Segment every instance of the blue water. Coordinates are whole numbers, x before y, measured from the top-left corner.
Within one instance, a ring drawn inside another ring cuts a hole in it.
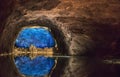
[[[56,46],[55,45],[55,41],[50,32],[47,30],[43,28],[26,28],[22,30],[19,34],[15,42],[15,46],[21,48],[28,48],[32,45],[33,45],[38,48],[43,48],[48,47],[48,48]]]
[[[38,77],[44,76],[48,74],[49,74],[55,63],[55,60],[53,58],[49,58],[41,56],[39,56],[35,58],[32,60],[31,61],[30,57],[24,56],[20,56],[15,58],[15,62],[16,66],[21,74],[23,74],[27,76]]]

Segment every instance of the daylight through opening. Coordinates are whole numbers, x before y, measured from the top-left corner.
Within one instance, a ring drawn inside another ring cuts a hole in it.
[[[54,53],[53,49],[56,47],[56,42],[49,29],[48,28],[40,27],[31,27],[27,28],[23,28],[18,35],[15,41],[14,49],[13,51],[15,55],[14,58],[15,64],[20,74],[21,73],[22,75],[35,77],[38,76],[44,76],[49,75],[51,71],[54,67],[56,63],[56,59],[51,57]]]

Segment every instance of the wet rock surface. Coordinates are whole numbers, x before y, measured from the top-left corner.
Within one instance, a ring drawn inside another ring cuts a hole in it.
[[[79,57],[71,57],[67,58],[60,58],[58,59],[58,63],[55,70],[52,74],[51,77],[119,77],[120,75],[119,73],[120,69],[120,65],[116,64],[112,64],[112,63],[110,64],[104,63],[102,60],[93,58]],[[60,71],[58,70],[61,69]]]

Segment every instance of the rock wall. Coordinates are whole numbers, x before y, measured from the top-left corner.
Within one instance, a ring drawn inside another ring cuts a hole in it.
[[[88,54],[95,55],[105,55],[113,52],[114,47],[113,43],[115,42],[116,45],[116,40],[119,40],[120,36],[118,36],[120,33],[120,21],[119,8],[120,8],[119,4],[119,0],[111,0],[113,1],[104,0],[100,1],[96,0],[91,1],[85,0],[87,1],[77,0],[51,0],[53,1],[45,0],[21,0],[23,1],[17,0],[14,10],[9,16],[8,20],[7,21],[1,38],[1,42],[2,48],[7,49],[4,51],[11,51],[12,46],[14,41],[13,39],[15,39],[19,31],[25,26],[37,25],[50,27],[49,28],[54,32],[52,32],[58,43],[60,51],[64,53],[66,53],[70,55],[86,55],[84,54],[90,55]],[[9,41],[6,40],[9,38]]]

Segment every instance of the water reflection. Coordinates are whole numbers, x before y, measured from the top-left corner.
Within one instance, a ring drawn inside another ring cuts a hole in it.
[[[54,71],[51,76],[52,77],[120,77],[120,72],[119,74],[120,69],[120,65],[118,64],[112,64],[104,63],[103,60],[100,60],[93,58],[77,57],[70,57],[68,58],[59,58],[58,61],[57,65]]]
[[[57,47],[54,45],[56,45],[55,40],[52,36],[52,35],[48,29],[49,28],[45,28],[33,26],[33,27],[26,28],[22,29],[18,35],[18,36],[15,41],[15,46],[14,44],[13,52],[9,54],[15,55],[14,56],[14,61],[17,68],[20,74],[22,74],[26,76],[35,77],[48,76],[55,65],[56,60],[53,58],[46,57],[44,56],[53,55],[54,51],[53,53],[53,48]]]
[[[106,63],[102,60],[94,58],[88,57],[90,58],[84,57],[61,57],[63,56],[59,57],[58,55],[57,63],[55,68],[49,76],[50,77],[120,77],[120,64],[117,63],[120,62],[120,60],[115,60],[118,62],[112,63],[110,62]],[[9,56],[1,56],[0,59],[0,68],[3,70],[0,70],[0,77],[22,77],[17,74],[16,73],[13,66],[11,66],[10,56],[12,55]],[[37,62],[32,62],[29,58],[27,58],[28,62],[30,60],[31,64],[29,65],[33,66],[32,63],[36,65],[32,68],[36,68],[38,67],[37,71],[40,67],[41,69],[42,70],[48,69],[45,71],[49,71],[47,70],[51,68],[47,68],[49,67],[47,66],[52,67],[52,64],[54,59],[52,57],[52,60],[47,58],[42,57],[41,60],[33,60],[35,61],[39,61],[38,63],[44,60],[48,61],[49,62],[43,62],[46,63],[49,65],[43,65],[43,67],[36,66]],[[15,58],[20,60],[23,59],[24,59],[23,62],[24,64],[24,60],[27,60],[23,58],[25,58],[26,57],[21,58],[21,59],[19,57]],[[28,74],[30,74],[30,71],[27,70]],[[42,75],[42,76],[43,77],[49,77],[45,75],[45,76]],[[27,63],[26,61],[25,64],[29,64],[29,62]],[[31,66],[26,66],[25,68],[26,70],[26,67],[30,67]],[[31,76],[24,76],[27,77],[33,77]],[[42,77],[38,76],[32,76],[35,77]],[[40,72],[43,73],[42,71]],[[17,62],[16,63],[17,65]],[[115,64],[116,63],[118,64]]]
[[[25,75],[26,76],[39,77],[48,75],[52,69],[55,64],[55,60],[56,59],[42,56],[37,56],[36,58],[32,59],[28,56],[18,56],[16,57],[15,58],[15,62],[16,66],[21,74]]]

